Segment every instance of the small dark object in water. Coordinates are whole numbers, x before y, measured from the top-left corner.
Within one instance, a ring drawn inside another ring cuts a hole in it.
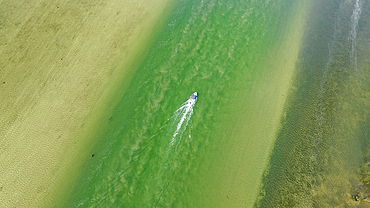
[[[355,201],[359,201],[360,197],[361,196],[357,193],[356,195],[352,195],[352,197]]]
[[[5,84],[5,81],[2,83]]]
[[[92,157],[94,157],[94,154],[92,154]]]

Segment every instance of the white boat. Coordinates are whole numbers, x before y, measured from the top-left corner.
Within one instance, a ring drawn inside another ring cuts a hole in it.
[[[195,104],[197,100],[197,92],[194,92],[190,97],[189,102],[191,105],[195,105]]]

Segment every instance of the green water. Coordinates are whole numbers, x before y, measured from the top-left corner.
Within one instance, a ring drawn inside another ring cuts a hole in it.
[[[102,129],[99,135],[99,144],[93,149],[94,157],[84,163],[82,176],[74,187],[70,199],[65,200],[65,207],[249,207],[367,207],[370,190],[370,155],[369,151],[370,91],[369,57],[370,53],[370,2],[363,0],[345,0],[315,1],[309,12],[293,84],[281,118],[279,131],[274,139],[267,136],[275,133],[270,122],[274,115],[268,110],[273,107],[272,92],[274,83],[264,83],[268,78],[278,73],[274,67],[281,46],[302,1],[285,0],[269,1],[189,1],[180,2],[162,29],[151,50],[147,52],[130,85],[108,121],[108,129]],[[195,91],[199,92],[196,106],[181,108],[190,95]]]
[[[241,149],[235,150],[228,146],[229,139],[237,144],[239,138],[244,140],[244,136],[230,138],[234,131],[245,128],[239,124],[245,119],[244,112],[252,105],[260,106],[253,102],[251,94],[256,94],[258,85],[262,78],[270,74],[274,69],[269,67],[286,33],[297,1],[289,0],[264,1],[220,0],[201,1],[197,0],[180,1],[159,34],[154,46],[147,52],[145,60],[139,67],[131,84],[109,120],[107,129],[102,129],[99,135],[99,144],[93,149],[94,157],[84,163],[82,176],[72,190],[71,198],[63,200],[66,207],[199,207],[215,205],[232,200],[232,195],[224,195],[219,198],[223,190],[217,188],[220,173],[227,170],[218,162],[229,163],[234,161],[225,161],[225,156],[246,151]],[[250,159],[256,169],[251,168],[250,175],[242,175],[244,183],[239,184],[241,190],[246,184],[251,183],[252,192],[241,193],[241,198],[233,201],[241,201],[239,205],[252,206],[258,191],[258,185],[265,162],[270,143],[262,143],[255,150],[257,159]],[[191,114],[181,123],[181,115],[177,111],[194,91],[198,91],[198,100]],[[181,130],[175,130],[180,123]],[[238,168],[238,163],[232,166]]]
[[[108,121],[107,128],[100,131],[98,144],[93,151],[94,156],[85,162],[80,179],[71,189],[71,197],[63,200],[64,207],[253,207],[367,207],[370,187],[369,123],[370,119],[370,76],[369,72],[370,56],[370,2],[363,0],[347,0],[313,1],[312,8],[307,8],[308,16],[293,82],[282,115],[274,115],[275,105],[274,89],[279,83],[278,76],[284,69],[276,68],[274,64],[279,62],[281,47],[290,30],[292,20],[298,16],[304,1],[282,0],[271,1],[185,0],[179,3],[160,32],[152,48],[147,52],[130,85]],[[184,103],[194,91],[198,91],[198,102],[193,106],[184,107]],[[274,116],[281,118],[279,130],[272,125]]]

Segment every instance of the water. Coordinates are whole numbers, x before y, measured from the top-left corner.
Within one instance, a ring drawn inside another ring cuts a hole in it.
[[[80,179],[71,190],[70,198],[62,199],[65,207],[198,207],[234,204],[252,205],[258,192],[257,188],[267,156],[271,140],[260,142],[252,135],[245,137],[242,123],[249,122],[251,127],[262,122],[269,123],[270,118],[252,118],[259,114],[245,114],[250,107],[263,114],[264,105],[254,102],[260,91],[265,91],[269,87],[259,88],[261,82],[273,73],[280,73],[271,66],[290,25],[291,19],[297,13],[293,10],[297,5],[296,1],[274,1],[182,0],[179,4],[159,34],[157,40],[138,69],[130,86],[108,121],[108,127],[98,135],[100,141],[93,151],[94,156],[85,162]],[[196,90],[199,94],[199,99],[194,107],[185,101]],[[241,167],[251,170],[244,173],[226,177],[222,174],[232,174]],[[230,162],[230,158],[247,158],[241,163]],[[233,178],[244,181],[240,183],[227,183]],[[254,153],[241,148],[235,149],[235,146],[251,148]],[[266,129],[263,134],[273,135],[272,130]],[[249,158],[245,155],[254,155]]]
[[[283,113],[279,111],[281,87],[287,79],[281,77],[289,69],[279,66],[281,53],[289,53],[281,49],[289,33],[292,22],[304,10],[302,1],[284,0],[269,1],[183,0],[178,5],[161,31],[153,47],[147,53],[127,91],[107,122],[107,129],[102,129],[98,136],[100,141],[93,151],[95,156],[85,162],[80,180],[71,190],[71,197],[63,200],[66,207],[249,207],[301,207],[363,206],[369,194],[369,110],[370,87],[369,64],[370,32],[369,18],[370,4],[363,0],[344,0],[314,1],[313,9],[307,8],[309,16],[295,69],[294,81]],[[195,91],[199,92],[199,101],[195,104],[184,101]]]
[[[369,167],[369,111],[369,75],[367,58],[370,53],[368,49],[369,34],[368,15],[369,7],[368,2],[359,0],[317,1],[312,15],[317,15],[317,19],[313,19],[310,24],[310,29],[305,38],[306,47],[302,48],[298,68],[299,72],[295,84],[295,90],[291,95],[286,109],[287,115],[282,122],[283,126],[278,136],[270,161],[269,168],[266,170],[259,199],[254,206],[259,207],[368,207],[369,187]]]

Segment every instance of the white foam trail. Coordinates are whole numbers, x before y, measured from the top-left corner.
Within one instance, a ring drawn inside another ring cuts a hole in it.
[[[162,184],[161,190],[155,201],[154,206],[162,195],[169,184],[168,179],[168,175],[173,171],[170,167],[173,163],[176,157],[177,153],[177,149],[181,141],[182,136],[186,129],[193,113],[193,108],[196,102],[196,100],[190,98],[182,104],[180,108],[176,110],[173,116],[169,119],[172,125],[170,126],[169,131],[167,135],[171,135],[172,138],[166,153],[165,160],[166,162],[163,163],[164,168],[160,171],[164,171],[163,176],[159,177],[166,181],[163,186]],[[173,160],[169,160],[170,157]],[[176,142],[176,146],[174,146]]]
[[[171,146],[173,145],[176,140],[176,136],[180,134],[181,137],[184,131],[185,131],[191,117],[193,113],[193,108],[196,102],[196,100],[193,100],[189,98],[186,102],[184,102],[180,108],[175,112],[175,118],[174,123],[178,122],[174,134],[172,135],[172,139],[170,145]]]
[[[351,52],[350,56],[351,60],[353,66],[356,67],[357,62],[356,47],[357,29],[359,22],[359,21],[361,14],[361,4],[360,0],[356,0],[355,7],[353,11],[353,13],[351,17],[351,30],[348,38],[351,43]]]
[[[344,23],[342,14],[344,14],[348,7],[352,5],[352,0],[344,0],[340,5],[336,16],[336,20],[334,24],[334,29],[332,37],[328,45],[328,59],[324,68],[322,72],[322,77],[320,81],[320,86],[318,96],[318,104],[316,110],[315,108],[316,114],[316,121],[317,127],[316,125],[315,132],[316,136],[313,140],[313,144],[311,148],[310,168],[312,172],[311,180],[313,185],[317,183],[315,175],[317,171],[316,168],[318,165],[317,157],[319,153],[318,154],[318,149],[321,144],[322,140],[324,136],[324,131],[323,124],[325,120],[325,109],[324,98],[326,94],[326,89],[325,91],[327,79],[329,75],[331,67],[335,59],[336,52],[337,46],[341,36],[343,28]],[[357,22],[352,20],[352,30],[356,28],[358,24],[358,19]],[[355,30],[354,31],[354,36],[350,37],[354,37],[357,35]],[[357,10],[355,5],[354,15]],[[351,18],[356,18],[353,14]],[[357,0],[356,5],[360,2]]]
[[[153,134],[148,140],[147,143],[140,148],[144,149],[148,146],[150,142],[160,134],[161,134],[163,128],[167,127],[166,131],[165,136],[172,136],[171,141],[167,149],[167,154],[166,158],[168,158],[174,148],[173,146],[177,140],[176,150],[181,140],[182,135],[185,131],[191,117],[193,113],[193,108],[196,102],[196,100],[189,99],[182,104],[180,108],[175,111],[174,115],[169,118],[167,122],[159,129],[157,133]],[[125,167],[130,165],[135,159],[143,150],[137,152],[139,148],[139,145],[135,145],[131,148],[131,152],[129,156],[129,159]],[[122,132],[120,128],[119,133]]]
[[[327,60],[324,70],[323,68],[322,78],[320,82],[319,96],[319,100],[318,107],[316,110],[316,121],[318,125],[317,132],[317,138],[318,144],[321,140],[323,135],[323,130],[321,125],[323,124],[325,118],[325,114],[323,110],[323,99],[325,96],[325,87],[328,75],[329,77],[330,68],[335,58],[335,51],[337,47],[338,42],[343,31],[342,30],[344,22],[343,21],[343,17],[341,16],[347,9],[352,4],[352,0],[345,0],[340,4],[336,19],[337,19],[334,25],[334,32],[331,40],[328,44],[328,62]],[[361,0],[356,0],[355,5],[351,19],[351,30],[348,39],[350,41],[352,41],[351,56],[351,60],[355,67],[356,61],[356,46],[357,28],[361,13]]]

